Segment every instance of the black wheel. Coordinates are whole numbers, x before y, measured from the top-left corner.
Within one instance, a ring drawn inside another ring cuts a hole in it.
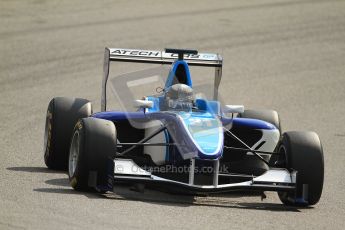
[[[277,112],[273,110],[246,110],[242,113],[238,114],[238,117],[247,118],[257,119],[265,121],[274,125],[280,132],[281,134],[281,125],[280,118]]]
[[[48,106],[46,118],[45,130],[44,137],[44,161],[48,168],[52,169],[61,170],[67,170],[68,155],[70,143],[71,138],[73,129],[76,122],[81,118],[87,117],[92,114],[92,106],[90,102],[86,99],[76,98],[56,97],[51,100]]]
[[[296,187],[296,192],[278,192],[279,198],[284,204],[291,205],[302,206],[313,205],[317,203],[321,196],[323,187],[324,175],[324,162],[322,145],[317,134],[313,132],[285,132],[283,136],[281,143],[278,149],[285,166],[288,170],[297,170]]]
[[[238,114],[238,117],[245,118],[257,119],[260,120],[265,121],[274,125],[279,131],[279,132],[281,136],[281,123],[279,115],[276,111],[272,110],[259,109],[253,110],[255,109],[251,110],[246,110],[242,113]],[[251,157],[251,161],[252,167],[255,167],[264,171],[268,169],[268,166],[264,163],[255,157],[255,158]],[[277,156],[273,155],[271,156],[263,156],[264,158],[265,159],[269,161],[270,165],[275,165],[278,159]]]
[[[74,129],[69,153],[68,168],[69,179],[71,185],[75,190],[86,191],[96,190],[99,192],[107,191],[112,189],[114,176],[114,161],[116,150],[116,131],[114,123],[110,121],[90,117],[88,118],[84,118],[79,120]]]

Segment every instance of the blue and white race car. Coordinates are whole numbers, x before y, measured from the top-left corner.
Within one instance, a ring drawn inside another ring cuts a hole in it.
[[[72,187],[77,190],[105,192],[112,191],[117,182],[160,186],[175,192],[202,194],[225,192],[240,190],[277,191],[280,199],[285,205],[315,205],[320,199],[323,187],[324,171],[323,151],[318,135],[313,132],[281,132],[279,116],[277,112],[272,110],[245,110],[242,105],[223,105],[219,99],[218,90],[221,81],[223,61],[219,54],[199,53],[195,50],[167,49],[160,51],[125,49],[117,48],[113,49],[105,48],[104,76],[102,86],[101,112],[93,113],[91,104],[87,99],[59,97],[54,98],[50,101],[47,112],[44,140],[44,159],[48,168],[68,170],[69,179]],[[159,78],[155,71],[144,71],[121,75],[113,79],[109,78],[110,62],[132,62],[157,65],[172,65],[164,77],[165,83],[159,87],[154,87],[154,82]],[[197,90],[192,80],[190,66],[210,67],[215,69],[214,85],[207,88],[212,89],[212,96],[207,96]],[[120,101],[121,111],[108,109],[110,101],[108,94],[112,91]],[[141,99],[133,98],[130,88],[136,93],[140,93],[146,84],[157,92],[144,95]],[[124,109],[128,107],[136,109]]]

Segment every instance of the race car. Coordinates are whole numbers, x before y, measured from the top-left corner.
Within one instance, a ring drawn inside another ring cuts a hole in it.
[[[282,133],[278,112],[271,110],[245,110],[243,105],[224,105],[218,95],[222,74],[223,59],[220,55],[183,49],[169,49],[158,51],[112,48],[106,48],[102,86],[101,111],[93,113],[91,102],[85,99],[77,98],[56,97],[51,100],[47,110],[44,140],[44,160],[48,168],[68,171],[70,184],[75,190],[84,191],[111,192],[118,182],[162,187],[169,191],[193,194],[224,193],[239,190],[277,191],[280,199],[285,205],[307,206],[316,204],[320,199],[323,187],[324,173],[323,149],[317,133],[296,131]],[[154,81],[158,79],[155,71],[141,71],[121,76],[109,81],[110,62],[129,62],[162,66],[172,65],[164,78],[165,82],[159,87],[154,87]],[[192,77],[191,68],[215,68],[214,85],[207,88],[212,90],[212,96],[207,96],[197,90]],[[111,91],[122,101],[123,108],[129,107],[133,109],[114,110],[115,108],[108,109],[109,95]],[[152,92],[136,99],[131,97],[127,87],[136,87],[136,94],[144,88],[143,83],[152,88]],[[109,90],[108,81],[113,89]]]

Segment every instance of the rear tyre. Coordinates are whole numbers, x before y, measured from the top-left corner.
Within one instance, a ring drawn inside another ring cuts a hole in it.
[[[238,114],[238,117],[245,118],[249,118],[261,120],[265,121],[274,125],[279,131],[281,134],[281,125],[280,118],[277,112],[273,110],[246,110],[242,113]]]
[[[281,134],[281,123],[279,115],[275,110],[270,110],[259,109],[255,110],[246,110],[242,113],[238,114],[238,117],[243,118],[248,118],[261,120],[272,124],[279,130],[280,136]],[[248,156],[249,158],[251,157],[251,164],[247,166],[250,168],[256,168],[261,169],[261,172],[265,171],[269,168],[268,167],[265,163],[255,157],[251,156]],[[263,156],[264,158],[265,159],[269,161],[270,165],[274,165],[276,161],[277,162],[278,158],[274,155],[270,156]]]
[[[317,203],[321,196],[323,187],[324,175],[324,162],[322,145],[317,134],[313,132],[285,132],[283,136],[281,143],[278,149],[281,157],[285,162],[285,167],[290,170],[292,169],[297,171],[296,186],[296,192],[278,192],[279,197],[282,202],[287,205],[304,206],[313,205]]]
[[[45,130],[44,137],[44,160],[47,167],[51,169],[60,170],[67,170],[68,155],[70,143],[71,138],[73,129],[76,122],[81,118],[87,117],[92,114],[92,107],[91,102],[85,99],[77,98],[56,97],[51,100],[48,106],[46,118]]]
[[[84,191],[89,191],[94,190],[101,192],[112,190],[114,175],[114,161],[116,150],[116,130],[113,122],[105,120],[90,117],[79,120],[74,129],[69,153],[68,168],[69,179],[71,185],[75,190]]]

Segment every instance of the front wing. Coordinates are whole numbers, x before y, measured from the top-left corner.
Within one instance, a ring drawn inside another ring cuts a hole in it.
[[[271,168],[263,174],[257,177],[253,176],[243,175],[249,179],[245,181],[238,183],[222,184],[218,184],[219,178],[222,177],[240,176],[242,175],[226,174],[222,174],[216,169],[219,168],[219,160],[214,162],[215,169],[213,175],[213,185],[200,185],[194,184],[194,170],[195,162],[192,158],[189,173],[189,182],[186,183],[157,176],[141,168],[130,159],[124,159],[115,159],[114,181],[149,184],[161,186],[166,186],[174,188],[174,190],[180,190],[189,193],[199,194],[210,193],[217,193],[228,192],[238,190],[276,191],[295,191],[296,187],[296,181],[297,171],[290,172],[286,169],[280,168]]]

